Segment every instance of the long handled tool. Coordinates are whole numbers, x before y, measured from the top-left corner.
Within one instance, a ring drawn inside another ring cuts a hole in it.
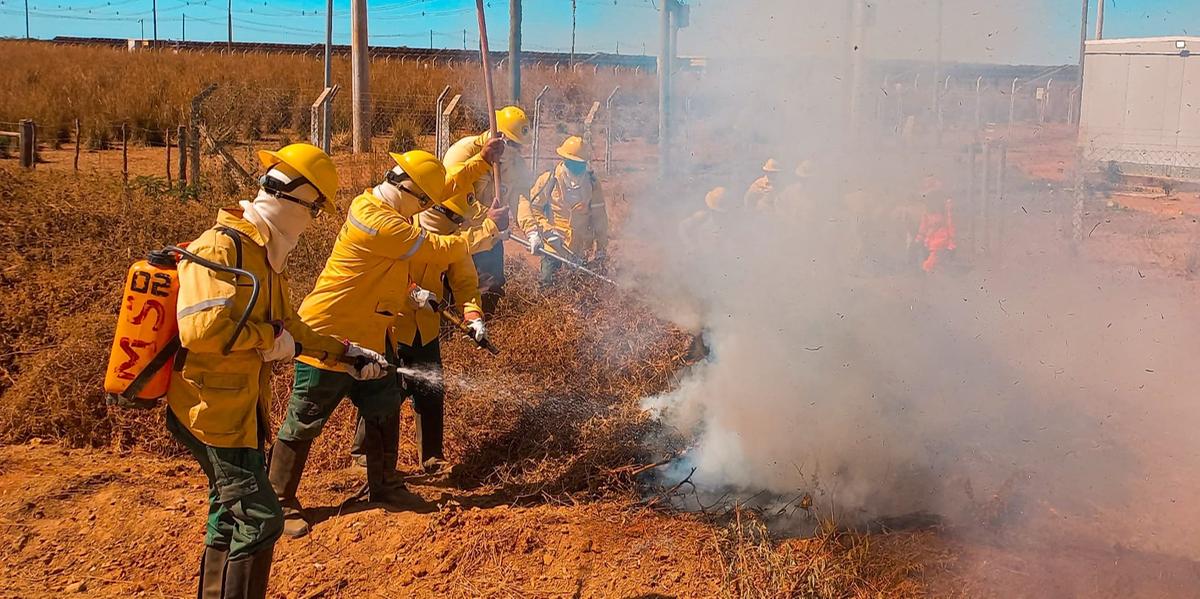
[[[450,303],[444,300],[442,300],[431,303],[431,308],[452,324],[477,345],[493,355],[498,355],[501,351],[486,337],[481,341],[477,339],[474,334],[462,318],[455,314]]]
[[[476,0],[476,8],[480,38],[481,63],[483,70],[486,100],[488,109],[490,137],[495,137],[498,128],[497,123],[494,89],[486,22],[484,7],[484,0]],[[495,209],[503,207],[501,203],[501,177],[499,165],[495,165],[492,169],[494,198],[491,207]],[[513,65],[513,68],[519,68],[519,65]]]
[[[552,252],[547,251],[543,248],[539,248],[538,253],[560,262],[569,267],[615,286],[619,286],[617,282],[577,262]],[[515,235],[513,235],[509,231],[509,238],[523,247],[528,251],[531,247],[530,242]]]

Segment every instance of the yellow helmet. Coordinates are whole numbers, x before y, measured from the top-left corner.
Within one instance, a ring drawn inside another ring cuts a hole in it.
[[[339,185],[339,180],[336,168],[330,157],[319,148],[307,143],[294,143],[286,146],[277,151],[259,150],[257,155],[263,167],[270,169],[281,163],[286,164],[298,172],[319,191],[322,197],[320,209],[328,213],[336,215],[337,211],[334,203]]]
[[[769,173],[778,172],[781,170],[778,163],[775,159],[771,158],[766,161],[761,171]]]
[[[583,139],[577,136],[570,136],[556,149],[557,153],[564,159],[581,162],[588,162],[591,158],[591,147],[583,141]]]
[[[718,186],[709,191],[705,197],[705,202],[708,207],[715,211],[722,212],[725,210],[724,201],[727,194],[727,191],[725,187]]]
[[[397,164],[419,189],[435,202],[440,204],[444,199],[447,173],[443,163],[432,154],[422,150],[413,150],[403,153],[389,153]]]
[[[527,143],[529,132],[529,121],[525,112],[520,108],[516,106],[507,106],[497,111],[496,115],[497,129],[504,134],[506,138],[518,144],[523,145]]]
[[[445,200],[442,204],[445,208],[453,212],[464,219],[468,218],[471,211],[470,206],[473,197],[473,193],[459,193]]]

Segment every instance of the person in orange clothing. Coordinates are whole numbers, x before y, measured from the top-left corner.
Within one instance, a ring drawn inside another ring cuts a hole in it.
[[[936,270],[943,252],[956,250],[955,231],[952,215],[952,200],[941,193],[942,182],[934,176],[928,176],[922,184],[922,194],[926,204],[925,211],[920,221],[916,242],[922,244],[929,254],[922,264],[922,270],[927,273],[932,273]]]

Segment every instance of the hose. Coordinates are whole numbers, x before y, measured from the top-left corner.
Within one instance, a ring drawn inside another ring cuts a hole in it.
[[[244,277],[250,279],[252,288],[250,299],[245,309],[238,319],[233,333],[222,349],[222,355],[228,355],[240,334],[245,327],[253,308],[256,304],[260,291],[260,283],[257,276],[246,270],[221,264],[208,260],[177,246],[169,246],[163,249],[169,253],[175,254],[212,270],[232,274],[236,277]]]

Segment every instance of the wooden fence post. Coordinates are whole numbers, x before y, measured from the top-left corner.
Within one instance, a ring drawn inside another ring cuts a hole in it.
[[[167,183],[168,183],[168,189],[172,189],[171,150],[172,146],[170,137],[171,133],[170,129],[168,128],[164,130],[164,142],[166,153],[166,162],[165,166]]]
[[[36,156],[36,128],[32,119],[22,119],[19,124],[20,165],[25,168],[32,169],[34,168]]]
[[[188,160],[187,156],[188,138],[188,130],[186,126],[180,125],[177,129],[178,167],[177,172],[181,190],[185,188],[188,184],[187,167]]]
[[[129,174],[128,169],[128,128],[127,123],[122,122],[121,127],[122,157],[122,170],[123,180],[126,185],[128,184],[128,178]]]
[[[79,164],[81,140],[81,132],[80,121],[77,117],[74,121],[75,145],[73,164],[73,170],[77,173],[79,169]]]

